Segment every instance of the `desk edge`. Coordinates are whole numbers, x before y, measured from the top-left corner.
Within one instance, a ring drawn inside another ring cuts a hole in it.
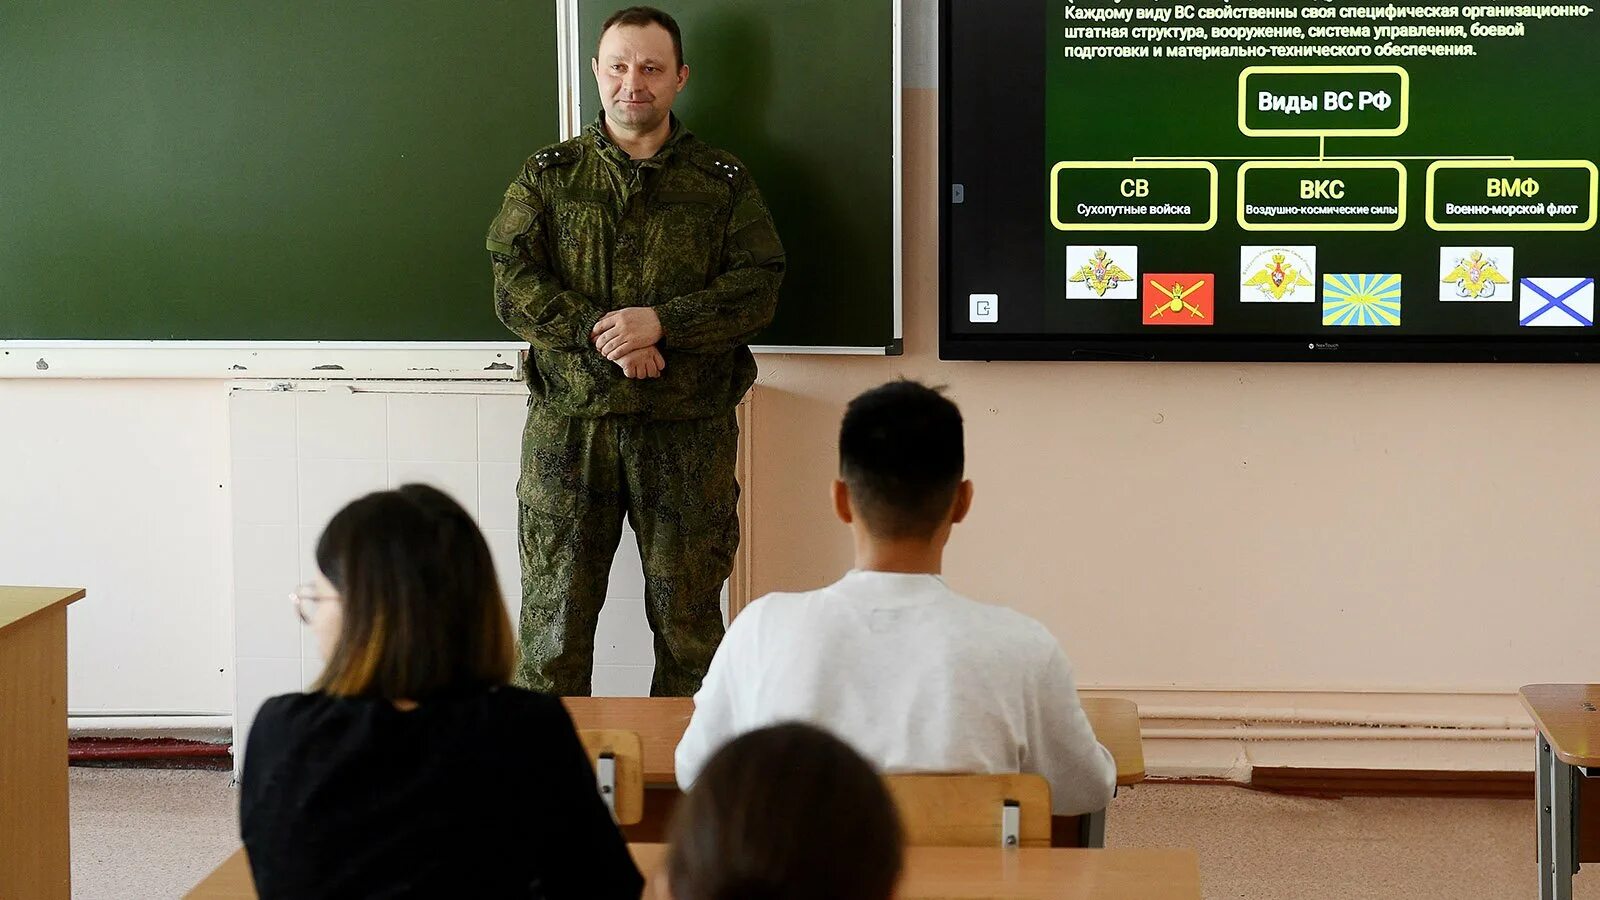
[[[87,592],[86,588],[76,588],[41,586],[6,585],[0,586],[0,590],[7,588],[20,588],[37,591],[59,591],[63,595],[9,621],[0,621],[0,632],[22,624],[37,616],[51,611],[59,607],[64,607],[84,598]]]
[[[1584,683],[1536,683],[1520,686],[1517,693],[1519,701],[1532,719],[1536,730],[1548,740],[1551,738],[1550,729],[1527,694],[1528,689],[1551,687],[1562,688],[1567,687],[1588,686]],[[1582,756],[1568,752],[1551,740],[1551,746],[1557,758],[1567,765],[1586,768],[1600,766],[1600,756]]]

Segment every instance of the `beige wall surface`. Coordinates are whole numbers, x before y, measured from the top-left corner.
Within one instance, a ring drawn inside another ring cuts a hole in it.
[[[941,362],[937,355],[936,94],[915,88],[905,93],[905,356],[897,358],[763,356],[752,424],[752,587],[756,593],[811,588],[831,581],[851,564],[848,534],[830,516],[826,490],[835,466],[837,420],[849,397],[899,375],[947,385],[966,416],[969,475],[978,488],[974,514],[956,533],[946,567],[954,587],[972,597],[1010,605],[1045,622],[1068,648],[1084,686],[1336,691],[1393,690],[1502,692],[1532,681],[1588,681],[1600,676],[1589,623],[1600,578],[1595,526],[1600,497],[1600,368],[1579,366],[1046,363]]]

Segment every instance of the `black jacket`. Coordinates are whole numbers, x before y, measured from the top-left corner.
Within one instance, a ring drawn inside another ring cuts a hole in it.
[[[253,721],[242,776],[240,829],[261,898],[448,897],[583,898],[639,900],[643,881],[597,792],[594,774],[568,714],[557,698],[508,686],[462,690],[402,712],[385,700],[292,693],[267,700]]]

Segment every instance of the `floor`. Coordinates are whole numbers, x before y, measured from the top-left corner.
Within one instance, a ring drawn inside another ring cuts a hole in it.
[[[1496,800],[1376,799],[1322,800],[1271,795],[1227,786],[1146,784],[1120,795],[1109,816],[1109,846],[1184,846],[1198,849],[1206,900],[1364,900],[1368,898],[1440,898],[1446,900],[1505,900],[1535,897],[1533,802]],[[76,768],[71,769],[74,897],[119,899],[180,897],[237,846],[236,801],[228,773]],[[1578,874],[1574,900],[1600,900],[1600,866]]]
[[[69,771],[74,897],[131,900],[180,897],[239,846],[236,797],[229,772],[72,767]]]
[[[1206,900],[1359,900],[1429,898],[1444,900],[1510,900],[1537,897],[1534,801],[1391,798],[1326,800],[1276,795],[1221,785],[1144,785],[1116,800],[1108,817],[1108,846],[1188,846],[1199,852],[1203,892]],[[1600,900],[1600,867],[1591,867],[1575,876],[1573,900]]]

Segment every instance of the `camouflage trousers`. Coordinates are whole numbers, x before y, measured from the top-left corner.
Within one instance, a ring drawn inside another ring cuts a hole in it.
[[[590,694],[595,633],[625,515],[636,533],[645,579],[645,612],[654,636],[655,667],[651,687],[652,696],[688,696],[697,691],[723,633],[720,593],[731,572],[739,538],[735,469],[738,429],[734,414],[688,421],[653,421],[631,416],[576,418],[548,412],[533,405],[524,431],[519,495],[519,534],[523,592],[517,684],[562,696]]]

